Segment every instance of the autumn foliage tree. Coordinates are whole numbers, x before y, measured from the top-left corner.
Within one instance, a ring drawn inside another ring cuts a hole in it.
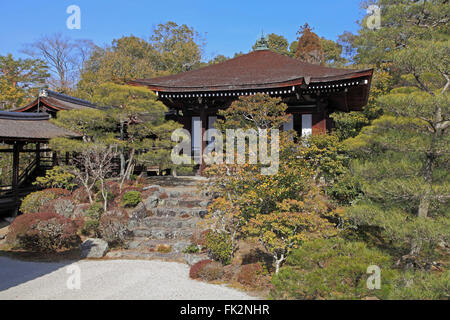
[[[324,52],[322,47],[320,38],[313,32],[311,27],[307,23],[301,27],[297,33],[298,37],[298,43],[295,54],[295,58],[308,63],[316,64],[320,65],[324,63]]]

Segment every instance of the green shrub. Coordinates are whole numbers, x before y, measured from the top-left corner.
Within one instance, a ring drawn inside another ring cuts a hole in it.
[[[137,191],[127,191],[122,198],[122,202],[125,207],[136,207],[142,200],[141,193]]]
[[[20,211],[25,214],[36,213],[40,210],[41,207],[50,201],[56,198],[56,195],[52,193],[44,191],[38,191],[28,194],[23,200],[20,207]]]
[[[274,275],[272,279],[273,289],[271,293],[272,298],[279,299],[359,299],[369,296],[375,296],[379,298],[385,298],[391,290],[396,272],[391,269],[391,258],[378,250],[370,249],[362,242],[346,242],[340,238],[335,239],[319,239],[305,242],[300,248],[294,250],[287,260],[286,266],[282,267],[278,275]],[[366,269],[371,265],[375,265],[381,268],[381,289],[371,290],[367,289],[367,280],[369,276]]]
[[[24,214],[16,218],[10,226],[7,238],[7,242],[19,248],[35,252],[53,252],[62,249],[69,249],[77,247],[81,242],[80,238],[77,234],[78,227],[76,222],[70,219],[54,213],[34,213],[30,214]]]
[[[103,211],[103,207],[102,204],[98,203],[92,203],[86,211],[85,216],[86,214],[86,219],[84,225],[82,229],[82,233],[85,235],[91,235],[98,236],[100,232],[99,231],[100,221],[101,215]]]
[[[404,273],[400,273],[394,280],[394,287],[388,295],[387,298],[397,300],[448,300],[450,297],[450,271],[440,272],[434,272],[417,270],[415,271],[409,271]]]
[[[32,184],[47,188],[61,188],[71,190],[77,185],[73,182],[75,177],[76,176],[66,171],[65,167],[56,166],[51,169],[47,170],[44,177],[37,177],[35,182]]]
[[[219,261],[225,265],[230,264],[232,257],[232,245],[231,238],[227,234],[218,232],[211,231],[206,234],[206,238],[205,245],[211,257],[215,260]]]
[[[98,191],[95,195],[95,200],[101,202],[103,202],[104,201],[103,196],[101,191]],[[114,200],[115,197],[113,193],[109,191],[106,191],[106,193],[107,201],[109,202],[113,200]]]
[[[186,254],[193,253],[197,253],[201,250],[198,248],[199,247],[193,244],[190,244],[190,245],[186,247],[183,251],[183,253],[188,253]]]

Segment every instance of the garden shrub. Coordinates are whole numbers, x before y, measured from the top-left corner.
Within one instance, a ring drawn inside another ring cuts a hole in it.
[[[75,204],[71,197],[61,197],[63,198],[58,198],[51,201],[45,204],[40,208],[39,212],[46,212],[55,213],[64,216],[71,219],[75,208]]]
[[[66,171],[65,167],[56,166],[51,169],[47,170],[46,169],[46,173],[44,177],[37,177],[35,182],[32,184],[47,188],[61,188],[71,190],[77,185],[73,182],[75,177],[76,176]]]
[[[90,235],[99,236],[100,232],[99,230],[100,224],[100,218],[103,211],[103,206],[99,203],[95,203],[91,205],[88,208],[85,213],[86,219],[84,225],[82,229],[82,233],[85,235]]]
[[[395,279],[393,289],[389,293],[386,299],[401,300],[448,300],[450,296],[450,271],[436,272],[416,270],[417,271],[408,271],[404,273],[400,273]]]
[[[203,231],[196,229],[192,235],[190,239],[191,243],[197,246],[202,248],[206,246],[206,235],[212,230],[205,230]]]
[[[42,206],[46,204],[50,201],[55,199],[59,197],[66,196],[70,195],[70,192],[67,190],[55,188],[47,189],[31,193],[24,198],[22,202],[20,207],[20,211],[25,214],[36,213],[40,210]]]
[[[189,275],[190,275],[190,278],[195,279],[196,279],[200,278],[199,273],[205,266],[213,262],[211,261],[213,260],[206,259],[198,262],[191,267]]]
[[[128,215],[120,210],[119,209],[115,209],[102,214],[100,218],[99,227],[99,232],[102,238],[107,241],[109,245],[113,247],[122,245],[129,234],[129,231],[127,227],[128,223]]]
[[[183,253],[189,254],[196,253],[197,253],[201,250],[198,248],[199,247],[193,244],[190,244],[190,245],[186,247],[183,251]]]
[[[390,256],[384,254],[378,250],[370,249],[362,242],[348,242],[337,238],[335,239],[320,239],[304,242],[300,248],[293,250],[292,254],[287,258],[287,266],[282,267],[278,275],[274,275],[272,279],[273,289],[271,293],[272,298],[279,299],[359,299],[369,296],[385,297],[391,289],[393,284],[392,280],[397,272],[389,268],[392,262]],[[382,273],[381,290],[367,290],[367,268],[371,265],[375,265],[381,268]]]
[[[122,198],[122,202],[125,207],[136,207],[142,200],[141,193],[137,191],[129,191],[125,193]]]
[[[39,213],[25,214],[17,217],[10,226],[7,238],[8,243],[12,244],[22,249],[38,252],[51,252],[63,249],[70,249],[78,246],[81,242],[80,238],[77,234],[78,224],[72,220],[54,213],[47,213],[43,212]]]
[[[237,277],[237,281],[242,284],[248,286],[254,286],[258,282],[258,278],[262,275],[264,271],[263,268],[260,263],[253,263],[251,264],[246,264],[241,266],[238,273]]]
[[[227,234],[218,232],[211,231],[206,234],[205,239],[205,245],[211,257],[215,260],[219,261],[225,265],[230,264],[232,257],[232,243],[230,238]]]
[[[222,264],[213,261],[213,262],[207,264],[202,268],[199,270],[197,274],[202,280],[207,281],[212,281],[217,280],[222,278],[224,274],[224,272]]]
[[[106,197],[108,202],[113,201],[115,197],[113,193],[111,191],[107,190],[106,193]],[[98,191],[95,195],[95,200],[99,202],[103,202],[104,200],[103,196],[101,191]]]
[[[85,187],[82,187],[75,189],[72,194],[72,199],[78,203],[89,203],[89,197]]]

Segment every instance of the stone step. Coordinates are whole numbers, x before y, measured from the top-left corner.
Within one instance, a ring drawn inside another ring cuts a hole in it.
[[[151,260],[160,260],[170,262],[184,262],[184,254],[176,252],[163,253],[159,252],[149,252],[151,251],[146,252],[138,250],[139,251],[131,250],[124,251],[112,251],[106,254],[105,258],[114,259],[128,259]]]
[[[185,240],[189,240],[194,232],[194,228],[174,228],[152,227],[147,227],[143,228],[138,228],[132,231],[134,237],[145,237],[151,239],[169,240],[176,239]]]
[[[137,237],[127,243],[127,248],[130,250],[135,250],[145,252],[158,252],[158,248],[165,246],[170,246],[170,253],[182,253],[184,249],[190,245],[190,241],[186,240],[170,239],[150,239],[143,237]]]
[[[195,228],[198,224],[200,220],[199,218],[195,218],[193,217],[184,219],[176,217],[162,217],[150,216],[152,217],[147,217],[142,220],[138,227],[140,228],[151,227],[177,228]]]
[[[208,214],[208,210],[204,208],[190,208],[172,207],[158,206],[157,208],[153,209],[153,212],[155,216],[160,217],[176,217],[185,218],[194,217],[203,218]]]
[[[171,207],[192,208],[206,208],[209,204],[209,200],[202,199],[200,198],[197,199],[193,198],[189,199],[171,198],[167,198],[169,199],[165,199],[159,200],[158,205],[160,207]]]

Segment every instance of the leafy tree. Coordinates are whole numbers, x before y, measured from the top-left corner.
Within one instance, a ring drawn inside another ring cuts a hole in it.
[[[153,31],[153,33],[150,38],[150,43],[157,53],[157,61],[156,70],[166,71],[172,74],[190,70],[199,66],[202,56],[204,44],[204,39],[199,33],[192,28],[184,24],[180,26],[174,22],[170,21],[165,24],[159,24]]]
[[[15,59],[10,53],[6,56],[0,56],[0,103],[7,109],[18,107],[32,97],[37,92],[38,88],[42,86],[49,75],[47,72],[47,68],[42,60],[32,59]]]
[[[78,85],[78,96],[92,100],[95,93],[96,88],[103,83],[107,83],[126,84],[128,81],[139,78],[149,78],[155,76],[155,68],[156,52],[146,40],[133,36],[128,36],[113,40],[112,45],[104,48],[99,47],[95,47],[90,58],[86,63]]]
[[[342,67],[346,65],[349,61],[350,60],[348,60],[342,56],[343,50],[343,46],[338,43],[332,40],[329,40],[322,37],[321,39],[320,37],[320,43],[324,53],[324,61],[327,66],[334,67]]]

